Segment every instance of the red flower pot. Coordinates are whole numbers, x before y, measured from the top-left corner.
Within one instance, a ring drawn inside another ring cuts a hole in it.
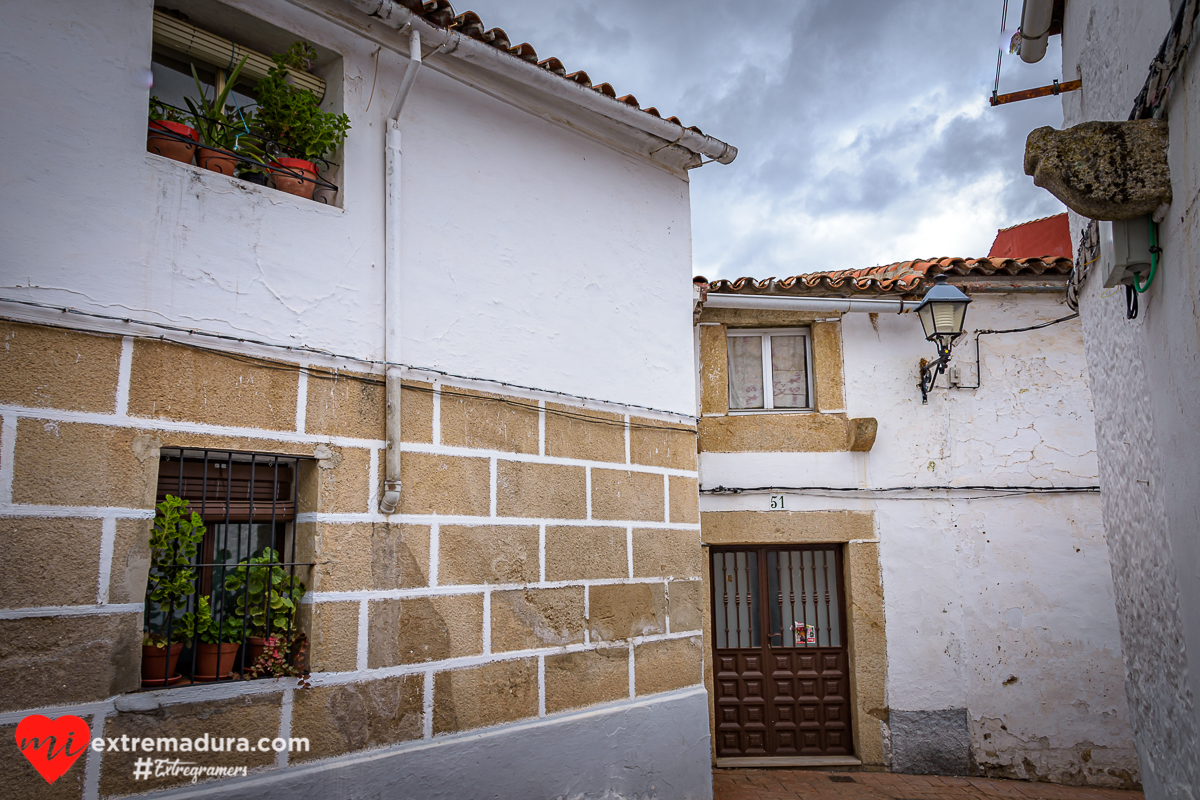
[[[147,151],[162,156],[185,163],[191,163],[199,137],[197,130],[183,124],[165,120],[150,120],[148,130]],[[184,137],[192,141],[185,141],[176,137]]]
[[[175,677],[175,669],[181,652],[183,648],[183,643],[176,643],[165,647],[159,647],[152,645],[144,645],[142,655],[142,675],[143,683],[147,685],[165,685],[170,679]]]
[[[233,669],[239,645],[238,643],[228,643],[214,644],[200,643],[197,647],[194,681],[211,681],[228,676]]]
[[[275,188],[283,192],[310,199],[316,187],[317,174],[315,164],[306,160],[291,158],[280,158],[272,164],[272,176]]]
[[[232,176],[238,160],[233,156],[221,151],[201,146],[197,149],[196,161],[199,166],[205,169],[218,172],[222,174]]]

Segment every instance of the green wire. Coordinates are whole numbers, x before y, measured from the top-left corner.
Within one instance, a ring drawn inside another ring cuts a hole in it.
[[[1149,274],[1144,285],[1139,285],[1138,280],[1138,276],[1134,273],[1133,280],[1133,286],[1137,293],[1145,293],[1151,285],[1155,277],[1158,260],[1157,243],[1157,224],[1150,218],[1149,225],[1149,232],[1151,247],[1151,265]]]

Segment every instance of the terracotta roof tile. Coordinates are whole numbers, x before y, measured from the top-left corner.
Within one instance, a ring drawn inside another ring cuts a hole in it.
[[[533,46],[527,43],[523,43],[518,45],[508,48],[509,52],[523,59],[532,63],[538,63],[537,53]]]
[[[513,45],[511,39],[503,29],[495,28],[485,30],[484,24],[478,14],[469,10],[457,15],[448,0],[397,0],[404,6],[427,22],[449,30],[453,30],[534,64],[575,83],[603,94],[635,108],[641,108],[634,95],[625,95],[619,98],[615,90],[607,83],[593,84],[587,73],[583,71],[568,73],[559,58],[550,57],[539,60],[535,49],[528,43]],[[656,108],[650,107],[642,110],[658,118],[664,118]],[[664,119],[683,128],[683,123],[676,117],[672,116]],[[693,126],[688,128],[702,134],[699,128]]]
[[[859,294],[907,294],[921,291],[939,275],[957,276],[971,279],[994,278],[1003,279],[1011,277],[1026,280],[1047,276],[1056,281],[1064,281],[1073,266],[1070,258],[980,258],[968,259],[947,257],[932,259],[919,259],[863,269],[815,272],[780,279],[772,277],[760,280],[749,277],[709,282],[700,275],[693,281],[706,284],[710,293],[757,295],[828,296],[843,296]]]

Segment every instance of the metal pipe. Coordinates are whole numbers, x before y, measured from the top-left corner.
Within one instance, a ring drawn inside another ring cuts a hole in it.
[[[730,163],[736,158],[737,148],[714,138],[665,120],[587,88],[466,35],[436,27],[393,0],[344,0],[347,4],[397,29],[409,26],[416,30],[445,56],[456,59],[469,67],[483,67],[491,72],[622,123],[662,140],[664,146],[674,145],[724,164]],[[446,72],[460,81],[462,75]],[[429,67],[443,71],[434,62]]]
[[[822,312],[841,312],[901,313],[914,308],[919,304],[920,300],[905,300],[901,298],[832,298],[719,294],[709,293],[703,307],[713,308],[787,310]]]
[[[1036,63],[1045,56],[1053,14],[1053,0],[1024,0],[1020,29],[1021,38],[1020,57],[1025,63]]]
[[[1077,79],[1072,81],[1060,82],[1056,80],[1050,85],[999,95],[994,95],[989,100],[991,107],[1029,99],[1061,94],[1061,93],[1079,90],[1082,86],[1082,81]]]
[[[385,317],[385,359],[388,363],[385,373],[386,412],[385,423],[386,444],[384,485],[380,500],[381,513],[394,514],[400,501],[401,485],[401,429],[402,369],[396,365],[402,361],[400,248],[401,230],[401,170],[402,144],[399,117],[422,64],[420,33],[415,28],[410,31],[410,47],[409,62],[389,114],[385,147],[385,257],[384,261],[385,289],[384,295]]]

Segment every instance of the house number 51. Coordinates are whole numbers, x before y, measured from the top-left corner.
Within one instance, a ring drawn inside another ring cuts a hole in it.
[[[770,507],[772,510],[785,508],[784,503],[784,495],[770,495]]]

